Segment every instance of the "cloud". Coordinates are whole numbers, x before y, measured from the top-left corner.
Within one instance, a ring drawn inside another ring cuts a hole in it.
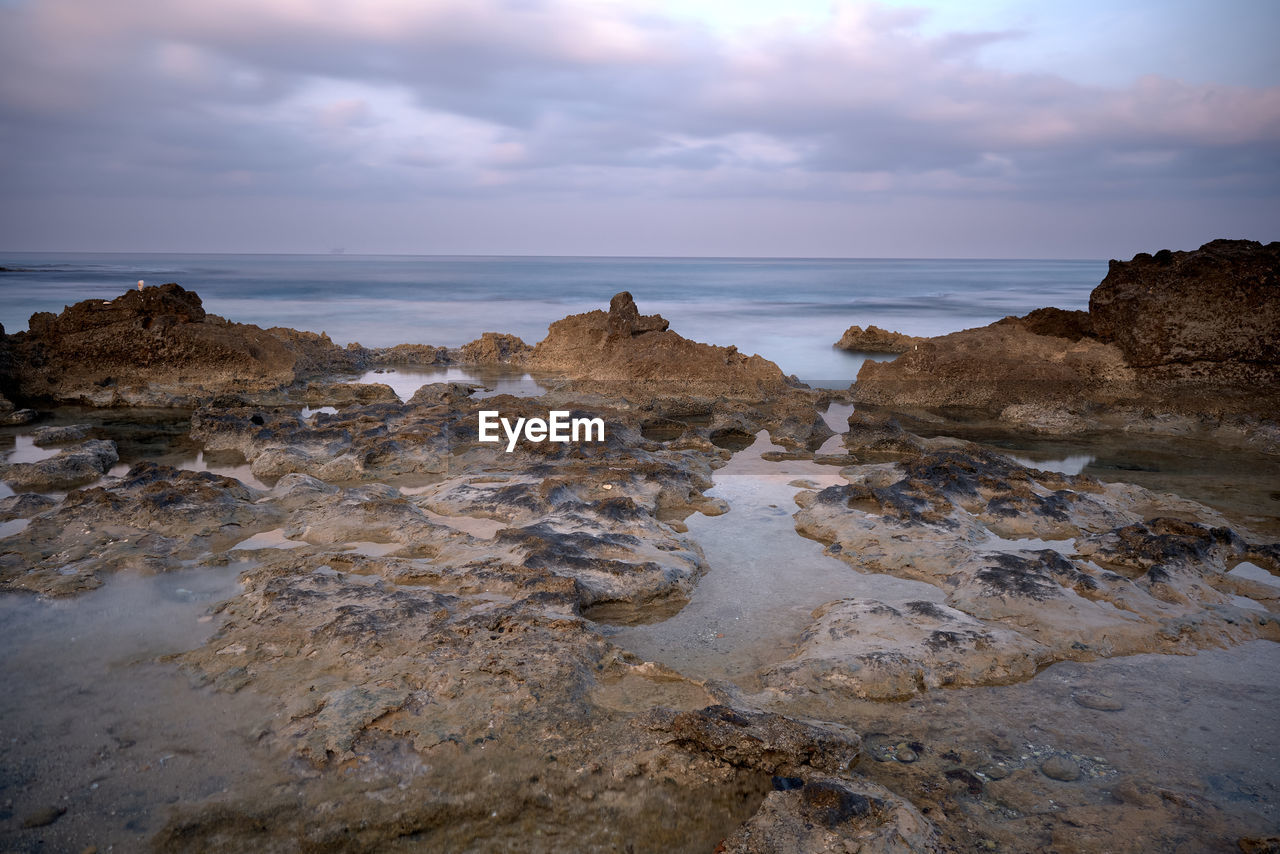
[[[5,147],[7,192],[182,197],[258,194],[275,198],[555,197],[734,197],[833,200],[897,194],[951,198],[1051,199],[1062,196],[1194,198],[1243,192],[1275,196],[1280,183],[1280,89],[1198,85],[1150,75],[1124,88],[1081,85],[1056,75],[1007,72],[982,65],[983,46],[1020,38],[1018,31],[922,34],[923,13],[862,3],[837,3],[826,26],[781,25],[720,32],[636,2],[568,2],[564,0],[131,0],[33,0],[0,7],[0,141]]]

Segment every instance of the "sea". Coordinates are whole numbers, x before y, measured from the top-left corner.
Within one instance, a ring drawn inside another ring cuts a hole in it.
[[[24,329],[32,312],[55,311],[85,298],[111,299],[143,280],[150,286],[174,281],[200,295],[208,311],[238,322],[324,332],[341,345],[357,342],[372,348],[407,343],[459,346],[487,331],[514,333],[532,345],[545,336],[548,324],[564,315],[603,308],[618,291],[631,291],[642,313],[660,313],[685,337],[759,354],[778,363],[784,371],[816,386],[846,387],[867,357],[832,348],[849,325],[873,325],[913,335],[936,335],[985,324],[1043,306],[1086,309],[1089,294],[1106,273],[1106,261],[1084,260],[810,259],[491,256],[425,256],[174,254],[0,253],[0,322],[9,333]]]

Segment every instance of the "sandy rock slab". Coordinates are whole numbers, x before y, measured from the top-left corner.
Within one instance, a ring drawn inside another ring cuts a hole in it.
[[[223,626],[209,643],[181,658],[199,681],[230,692],[248,688],[278,699],[280,711],[262,724],[259,745],[295,771],[296,785],[288,791],[243,792],[180,808],[156,841],[158,851],[302,850],[333,845],[371,850],[407,845],[439,849],[604,850],[711,850],[759,810],[777,777],[795,778],[863,793],[866,784],[849,771],[859,756],[859,738],[848,728],[721,706],[710,689],[618,650],[582,619],[547,606],[537,593],[524,598],[447,594],[353,574],[339,564],[313,567],[320,554],[246,573],[246,593],[223,606]],[[883,797],[886,812],[833,821],[832,834],[849,836],[899,820]],[[770,828],[780,821],[767,812],[756,825]]]
[[[208,473],[191,472],[151,463],[138,463],[122,478],[101,486],[72,491],[60,502],[51,506],[15,495],[28,509],[37,511],[23,531],[0,541],[0,589],[25,590],[51,595],[67,595],[100,586],[104,575],[125,568],[160,573],[226,549],[254,533],[280,525],[282,514],[278,509],[258,502],[260,494],[236,480]]]
[[[1150,652],[1183,652],[1261,638],[1280,639],[1273,587],[1229,573],[1242,560],[1278,572],[1277,548],[1230,529],[1214,510],[1128,485],[1102,486],[1091,479],[1038,471],[986,452],[949,450],[924,453],[900,463],[845,468],[848,484],[798,494],[797,530],[820,541],[859,572],[881,572],[931,584],[944,592],[946,608],[925,603],[901,609],[854,599],[819,608],[794,657],[763,674],[770,690],[797,697],[813,693],[878,698],[901,697],[943,685],[1000,684],[1027,678],[1047,663]],[[1145,517],[1161,509],[1177,517]]]
[[[781,692],[824,691],[870,699],[901,699],[929,689],[955,685],[998,684],[1030,678],[1048,654],[1042,645],[1015,631],[981,621],[957,609],[925,601],[909,602],[901,609],[874,600],[848,599],[826,604],[814,612],[815,621],[800,638],[797,653],[764,673],[764,685]]]

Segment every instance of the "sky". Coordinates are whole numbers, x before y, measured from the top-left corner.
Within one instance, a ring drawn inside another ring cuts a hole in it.
[[[1271,0],[1150,0],[853,2],[717,0],[0,0],[0,250],[859,257],[1127,258],[1140,251],[1193,248],[1216,237],[1280,240],[1280,4]]]

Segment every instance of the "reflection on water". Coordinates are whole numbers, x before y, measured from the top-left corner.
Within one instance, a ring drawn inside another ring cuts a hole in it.
[[[11,464],[36,462],[57,456],[62,448],[46,448],[35,446],[33,437],[28,434],[18,434],[13,437],[14,447],[5,457],[5,462]]]
[[[231,547],[228,551],[265,549],[269,548],[288,549],[301,547],[307,544],[302,541],[285,538],[283,527],[255,534]]]
[[[360,376],[356,382],[389,385],[402,401],[408,401],[421,386],[433,383],[450,382],[462,382],[483,386],[484,390],[474,392],[473,397],[482,398],[503,394],[518,396],[539,396],[546,390],[546,386],[527,373],[517,369],[495,366],[448,366],[444,367],[401,367],[371,370]]]
[[[153,576],[117,573],[101,588],[70,599],[45,600],[24,594],[0,594],[0,685],[0,793],[9,814],[0,819],[8,850],[80,851],[93,844],[100,850],[140,850],[167,818],[167,804],[204,798],[269,774],[251,749],[250,728],[267,718],[266,706],[247,691],[230,695],[195,689],[170,665],[156,664],[157,657],[202,645],[218,626],[209,606],[236,593],[238,574],[245,564],[193,569]],[[66,811],[52,826],[23,831],[23,818],[49,807]]]
[[[708,494],[728,501],[731,511],[715,518],[695,515],[686,520],[690,535],[702,546],[709,568],[682,610],[663,622],[610,629],[613,641],[646,659],[659,661],[694,678],[728,679],[747,686],[753,683],[757,669],[788,656],[816,606],[853,595],[897,603],[916,600],[942,601],[942,591],[931,585],[880,574],[859,573],[840,560],[824,554],[822,545],[800,537],[793,528],[795,479],[804,479],[819,487],[843,482],[834,468],[807,461],[770,462],[760,459],[763,453],[776,449],[762,430],[751,447],[734,455],[729,463],[714,474],[715,487]],[[833,421],[847,409],[834,407]]]
[[[1047,471],[1059,472],[1068,475],[1079,475],[1095,461],[1095,457],[1087,454],[1076,454],[1058,458],[1052,457],[1038,457],[1016,454],[1008,454],[1010,458],[1022,465],[1029,467]]]
[[[60,407],[46,413],[39,426],[88,425],[90,437],[115,441],[120,461],[110,469],[107,476],[122,476],[137,462],[148,461],[198,472],[206,471],[236,479],[256,489],[268,489],[267,485],[254,476],[248,463],[237,451],[206,451],[190,437],[190,414],[181,410],[97,410],[78,407]],[[5,462],[30,462],[55,456],[62,448],[41,448],[34,445],[31,427],[0,429],[0,452]],[[0,482],[0,498],[13,494],[13,489]],[[63,490],[45,493],[56,498],[64,495]]]

